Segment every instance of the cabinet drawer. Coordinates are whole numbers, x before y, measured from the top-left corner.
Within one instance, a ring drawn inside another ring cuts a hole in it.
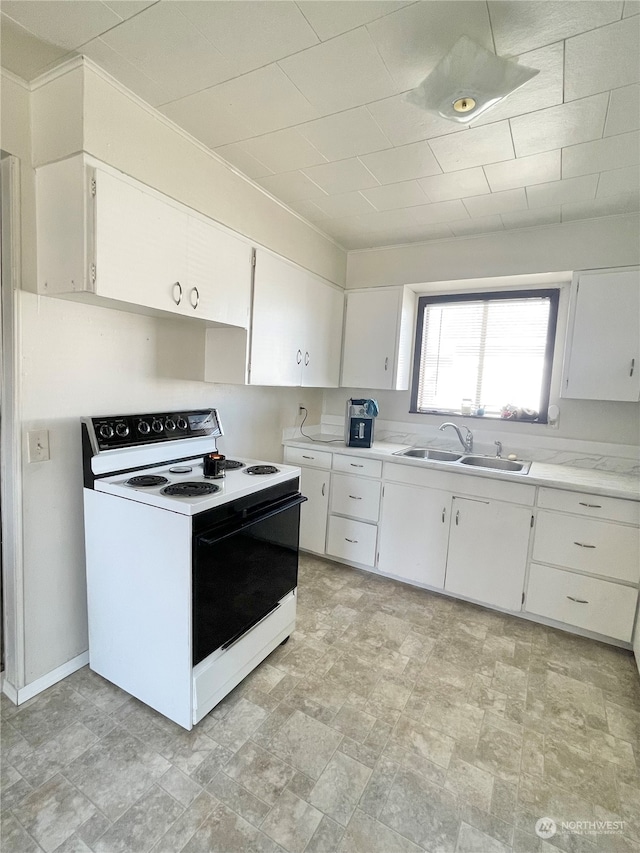
[[[639,530],[634,527],[627,527],[609,522],[575,517],[541,510],[538,514],[534,543],[533,556],[535,560],[606,576],[637,584],[640,574],[639,557]]]
[[[317,451],[314,449],[305,449],[293,447],[285,447],[284,454],[284,461],[289,464],[327,469],[331,469],[331,462],[332,454],[325,451]]]
[[[378,460],[361,458],[363,457],[334,454],[333,459],[333,470],[365,476],[380,478],[382,474],[382,462]]]
[[[560,490],[542,487],[539,491],[537,504],[542,508],[568,512],[595,518],[609,519],[626,523],[640,524],[640,503],[633,501],[613,498],[564,490]]]
[[[377,531],[376,525],[330,515],[327,540],[327,553],[338,558],[368,566],[374,566],[375,558]]]
[[[548,567],[532,564],[528,583],[525,606],[526,611],[627,642],[631,640],[638,591],[625,586]]]
[[[332,480],[330,505],[331,512],[373,522],[378,522],[381,486],[380,481],[353,476],[337,474],[332,474]]]

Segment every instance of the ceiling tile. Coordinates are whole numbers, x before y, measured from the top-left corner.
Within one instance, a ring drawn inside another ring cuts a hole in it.
[[[496,192],[561,179],[561,149],[557,150],[506,161],[496,164],[484,166],[484,169],[491,191]]]
[[[502,0],[495,2],[488,2],[496,49],[498,55],[513,55],[552,43],[601,26],[620,19],[622,12],[622,2],[601,2],[601,0],[563,0],[540,2],[540,0],[513,0],[509,2]]]
[[[313,121],[300,126],[296,129],[329,160],[338,160],[388,148],[392,145],[373,119],[366,107],[359,107]]]
[[[519,117],[510,120],[516,155],[522,157],[596,139],[602,135],[608,100],[608,94],[602,93],[580,100],[571,102]]]
[[[632,17],[570,39],[566,42],[565,53],[565,100],[571,100],[638,82],[640,78],[640,18]]]
[[[626,0],[624,7],[623,17],[628,17],[640,14],[640,0]]]
[[[629,167],[607,171],[600,174],[596,198],[600,198],[615,195],[622,195],[633,190],[640,190],[640,166],[629,166]]]
[[[563,103],[563,86],[564,44],[558,43],[518,56],[519,64],[538,69],[539,73],[519,89],[509,95],[502,101],[482,114],[471,125],[477,127],[497,121]]]
[[[433,70],[439,61],[463,34],[490,50],[493,46],[486,4],[467,0],[458,0],[453,3],[429,2],[419,2],[367,25],[372,39],[397,85],[402,91],[415,87]]]
[[[488,233],[496,231],[503,230],[503,224],[499,214],[485,217],[471,218],[464,220],[450,222],[448,226],[456,237],[468,236],[478,234]]]
[[[407,208],[405,209],[395,209],[383,211],[378,211],[358,218],[359,223],[368,231],[372,232],[390,229],[403,229],[409,226],[413,227],[417,224],[421,224],[414,219],[413,212],[417,208]]]
[[[318,43],[317,36],[296,4],[287,0],[271,3],[260,0],[234,0],[230,2],[211,2],[207,0],[191,0],[178,3],[180,10],[220,53],[236,64],[241,72],[252,70],[298,52]]]
[[[595,197],[598,180],[598,174],[584,176],[555,181],[526,188],[529,208],[545,208],[574,202],[587,201]]]
[[[332,0],[305,0],[300,5],[301,10],[321,40],[325,40],[363,25],[406,6],[409,2],[399,2],[380,0],[358,0],[358,2],[343,2],[337,3]]]
[[[406,94],[401,94],[396,96],[368,104],[367,108],[386,135],[394,145],[398,146],[431,138],[464,131],[467,127],[442,118],[424,110],[406,100]]]
[[[323,113],[335,112],[377,100],[395,94],[397,90],[370,38],[365,28],[360,28],[303,51],[280,61],[279,65],[301,92]]]
[[[273,174],[273,170],[269,168],[246,151],[243,147],[243,143],[235,143],[230,145],[221,147],[216,149],[216,153],[234,166],[250,178],[255,179],[268,175]]]
[[[74,0],[73,4],[65,0],[31,0],[27,2],[20,0],[2,0],[2,11],[37,37],[68,50],[76,48],[122,22],[122,18],[103,3],[92,0]]]
[[[470,168],[513,158],[514,153],[508,121],[505,121],[483,127],[473,128],[462,133],[430,140],[430,145],[443,170],[447,172]]]
[[[414,221],[420,224],[431,224],[442,223],[464,219],[468,217],[468,213],[461,200],[453,200],[414,207],[410,209],[413,215]]]
[[[51,65],[58,62],[70,53],[64,48],[59,48],[43,41],[34,36],[24,28],[3,14],[1,18],[0,35],[0,54],[2,61],[2,66],[26,81],[30,81]]]
[[[125,20],[137,14],[159,0],[105,0],[105,4],[124,20]]]
[[[397,227],[390,226],[383,230],[374,232],[368,235],[372,246],[386,246],[446,239],[451,239],[453,235],[449,225],[404,225]]]
[[[559,206],[548,208],[515,212],[502,214],[502,219],[505,229],[524,228],[560,223],[561,219],[561,208]]]
[[[422,178],[419,182],[431,202],[437,202],[490,193],[490,188],[481,167],[469,169]]]
[[[470,198],[462,200],[471,217],[482,217],[504,213],[527,208],[527,200],[524,188],[518,188],[514,189]]]
[[[605,137],[640,129],[640,85],[636,84],[611,91],[604,133]]]
[[[275,63],[212,87],[209,91],[216,109],[220,107],[227,110],[252,128],[251,136],[264,134],[301,123],[317,117],[317,111],[300,92]]]
[[[209,147],[214,148],[251,137],[255,134],[236,112],[232,112],[220,104],[214,89],[208,89],[160,107],[160,111]]]
[[[329,194],[335,194],[377,186],[379,182],[375,178],[358,159],[352,158],[336,162],[324,164],[305,169],[305,174],[314,181]]]
[[[315,202],[307,199],[294,199],[288,203],[289,207],[301,214],[305,218],[314,223],[327,222],[330,217],[320,209]]]
[[[427,142],[419,142],[363,156],[359,158],[383,185],[435,174],[441,171],[432,151]]]
[[[356,191],[328,196],[323,199],[318,198],[315,203],[321,210],[324,213],[330,217],[335,218],[350,216],[356,216],[374,212],[375,208],[361,193]]]
[[[326,197],[326,193],[311,180],[300,170],[276,175],[266,176],[257,180],[262,186],[278,198],[287,203],[297,199],[314,200]]]
[[[622,196],[610,197],[563,205],[562,210],[562,222],[567,221],[637,212],[640,208],[640,195],[636,192],[631,192]]]
[[[417,181],[408,181],[374,188],[362,191],[365,198],[378,210],[384,210],[404,208],[419,205],[423,205],[429,201],[427,197],[420,187]]]
[[[562,153],[562,177],[566,178],[589,174],[638,164],[640,155],[640,134],[636,131],[565,148]]]
[[[249,154],[267,166],[269,170],[275,173],[296,170],[326,162],[326,158],[294,128],[289,128],[246,140],[240,146]]]
[[[215,49],[179,11],[180,3],[157,3],[135,17],[104,34],[103,41],[114,50],[169,92],[171,99],[176,99],[213,85],[237,74],[237,68]]]
[[[152,106],[158,106],[168,100],[168,93],[162,86],[147,76],[136,66],[114,50],[99,37],[82,46],[82,53],[112,75],[120,82]]]

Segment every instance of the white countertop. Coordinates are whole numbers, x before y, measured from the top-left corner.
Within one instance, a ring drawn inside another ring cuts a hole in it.
[[[636,501],[640,501],[640,480],[636,474],[626,474],[572,466],[537,462],[532,462],[530,470],[526,475],[502,471],[470,469],[455,463],[438,462],[392,455],[397,451],[406,449],[408,445],[383,441],[375,442],[370,449],[347,447],[344,442],[336,436],[334,441],[316,440],[300,437],[283,440],[285,446],[305,448],[313,447],[319,451],[325,451],[350,455],[460,474],[467,476],[477,476],[511,482],[559,488]],[[324,440],[332,437],[323,435]]]

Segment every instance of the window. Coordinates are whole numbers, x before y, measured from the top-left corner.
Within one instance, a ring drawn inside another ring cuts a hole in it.
[[[411,407],[411,412],[459,414],[506,418],[546,424],[557,313],[559,289],[548,289],[437,296],[424,296],[419,299]]]

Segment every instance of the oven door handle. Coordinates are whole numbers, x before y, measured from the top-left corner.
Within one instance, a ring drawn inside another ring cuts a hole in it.
[[[266,520],[279,513],[296,507],[309,499],[299,493],[294,498],[288,497],[282,500],[257,509],[252,513],[247,512],[246,508],[238,511],[237,518],[221,526],[220,530],[211,530],[210,535],[200,535],[196,538],[199,545],[212,546],[222,539],[239,531],[248,526],[260,521]]]

